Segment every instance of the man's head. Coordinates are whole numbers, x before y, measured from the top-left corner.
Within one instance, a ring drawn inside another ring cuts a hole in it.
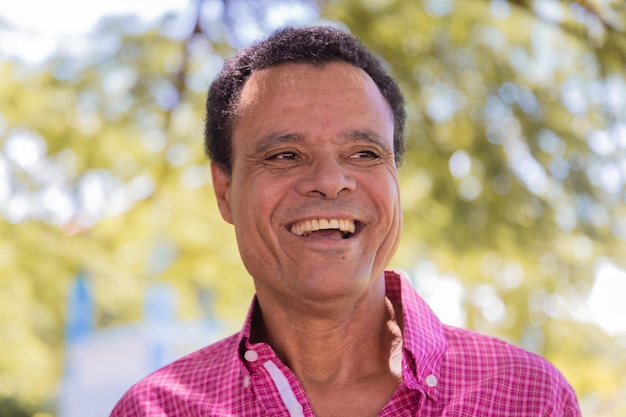
[[[382,70],[377,61],[351,37],[333,29],[289,29],[276,35],[259,47],[228,64],[225,72],[212,87],[208,101],[208,133],[213,185],[222,218],[234,225],[241,257],[255,284],[260,304],[302,309],[305,299],[323,305],[384,295],[383,271],[391,259],[399,242],[402,221],[396,156],[402,147],[398,126],[403,124],[402,98],[395,83]],[[212,128],[221,135],[221,141],[211,132]],[[216,100],[226,104],[222,107],[214,105]],[[235,95],[219,97],[227,91]],[[336,56],[351,57],[349,62]]]
[[[388,74],[381,62],[354,37],[340,30],[325,26],[318,27],[285,28],[274,33],[270,37],[243,50],[227,62],[223,70],[213,82],[209,90],[207,102],[207,113],[205,129],[205,150],[213,162],[230,174],[232,166],[232,153],[231,138],[233,125],[238,113],[239,98],[244,85],[252,73],[259,70],[276,66],[285,63],[303,63],[319,66],[332,62],[345,62],[360,68],[370,76],[390,106],[394,119],[394,152],[396,164],[400,163],[405,150],[403,134],[405,119],[404,101],[398,85]]]

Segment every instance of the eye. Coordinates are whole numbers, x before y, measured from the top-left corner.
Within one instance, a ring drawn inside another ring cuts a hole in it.
[[[372,151],[366,150],[362,151],[357,152],[351,156],[351,159],[378,159],[379,155],[376,153]]]
[[[282,152],[273,155],[268,158],[270,160],[293,160],[297,158],[297,156],[295,152],[291,152],[285,151],[287,152]]]

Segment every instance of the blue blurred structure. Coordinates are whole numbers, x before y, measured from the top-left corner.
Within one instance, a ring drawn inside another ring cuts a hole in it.
[[[81,272],[72,284],[68,298],[66,326],[66,340],[78,340],[91,332],[94,325],[94,303],[91,294],[90,282],[85,272]]]
[[[99,330],[94,329],[94,303],[88,276],[81,272],[73,284],[68,297],[66,339],[65,369],[60,388],[58,403],[59,417],[107,417],[116,402],[130,386],[149,373],[176,359],[224,336],[225,328],[213,319],[194,321],[180,321],[176,319],[175,290],[166,284],[153,284],[147,288],[143,319],[140,323]]]

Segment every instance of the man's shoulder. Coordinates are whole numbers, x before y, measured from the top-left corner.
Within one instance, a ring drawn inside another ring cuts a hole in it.
[[[533,372],[551,377],[560,376],[560,374],[553,365],[544,358],[512,343],[496,337],[461,328],[444,325],[444,329],[448,343],[447,359],[461,366],[471,368],[478,373],[490,371],[494,371],[510,373],[512,371]]]
[[[187,355],[169,364],[145,377],[129,389],[119,402],[111,415],[113,417],[144,416],[147,409],[163,410],[167,409],[171,411],[162,415],[185,415],[176,413],[178,406],[183,404],[187,407],[204,406],[208,403],[214,403],[233,394],[238,388],[240,369],[238,358],[239,335],[235,334]]]
[[[169,384],[176,383],[191,384],[206,383],[213,379],[219,379],[222,374],[229,372],[232,368],[237,366],[236,356],[238,351],[238,345],[239,339],[237,333],[191,353],[169,364],[153,373],[138,383],[148,385],[165,383]]]
[[[558,369],[546,359],[538,355],[504,340],[465,329],[443,325],[449,347],[442,363],[442,379],[453,385],[472,391],[478,396],[496,396],[501,400],[531,408],[560,410],[548,415],[579,415],[576,397],[572,388]]]

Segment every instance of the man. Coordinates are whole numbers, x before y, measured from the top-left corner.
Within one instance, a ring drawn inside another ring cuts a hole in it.
[[[132,387],[113,410],[112,417],[157,416],[538,416],[580,416],[579,406],[570,386],[553,366],[539,357],[498,340],[442,324],[399,273],[385,270],[400,239],[401,215],[397,167],[404,150],[403,133],[404,115],[402,94],[382,66],[354,37],[329,27],[287,28],[242,51],[228,63],[210,87],[207,103],[206,149],[211,159],[213,184],[222,217],[234,227],[242,260],[254,281],[256,294],[241,332],[166,366]]]

